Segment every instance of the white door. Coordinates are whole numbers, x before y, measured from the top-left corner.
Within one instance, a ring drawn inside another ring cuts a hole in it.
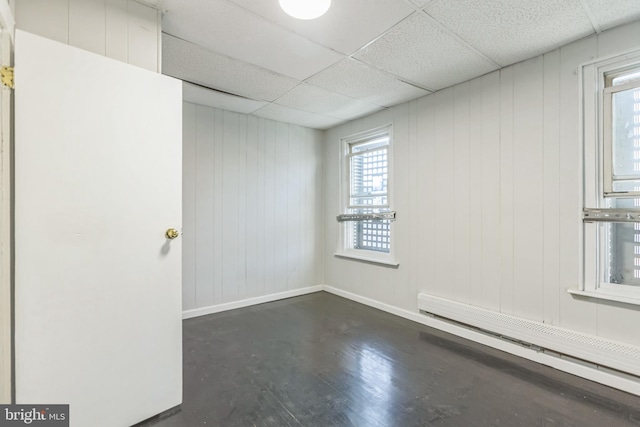
[[[15,59],[15,373],[17,404],[70,404],[71,427],[128,426],[182,403],[181,333],[181,240],[165,238],[167,228],[181,228],[181,86],[179,81],[24,32],[16,32]]]

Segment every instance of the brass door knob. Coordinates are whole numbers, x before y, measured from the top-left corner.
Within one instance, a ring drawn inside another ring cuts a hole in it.
[[[166,238],[171,240],[176,238],[179,236],[179,232],[175,229],[173,228],[171,228],[167,230],[165,234]]]

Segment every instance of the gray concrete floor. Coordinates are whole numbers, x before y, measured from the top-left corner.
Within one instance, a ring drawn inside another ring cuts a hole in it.
[[[202,426],[538,426],[640,426],[640,398],[426,327],[324,292],[184,321],[184,403],[173,414],[150,420],[142,425],[151,427]]]

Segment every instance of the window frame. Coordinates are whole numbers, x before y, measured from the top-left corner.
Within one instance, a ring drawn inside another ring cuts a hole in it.
[[[612,103],[614,94],[631,89],[640,88],[640,79],[635,79],[629,82],[619,85],[607,84],[610,79],[612,82],[616,75],[624,75],[626,71],[633,70],[640,70],[640,61],[630,67],[625,67],[626,69],[619,72],[611,73],[604,73],[602,77],[604,82],[602,107],[603,124],[602,128],[603,148],[603,194],[605,198],[616,197],[635,198],[640,197],[640,191],[631,191],[617,192],[613,190],[614,174],[612,169],[613,147],[613,112]],[[611,132],[606,130],[611,128]],[[637,178],[640,179],[640,173]]]
[[[339,168],[340,172],[339,207],[341,214],[349,213],[350,209],[361,209],[362,205],[352,205],[351,200],[351,173],[350,168],[351,158],[361,153],[351,153],[351,147],[362,144],[377,137],[388,136],[387,151],[387,205],[366,206],[365,208],[379,208],[393,210],[393,129],[392,123],[379,127],[347,136],[340,139],[339,144]],[[351,234],[348,230],[352,227],[349,222],[338,223],[338,246],[334,256],[358,260],[388,266],[396,267],[400,264],[395,260],[395,230],[394,221],[391,221],[389,230],[390,240],[390,252],[384,252],[365,249],[358,249],[351,247]]]
[[[583,144],[583,189],[582,200],[584,208],[608,209],[611,198],[640,198],[640,192],[613,192],[614,180],[612,166],[613,147],[612,110],[612,98],[613,94],[639,85],[637,80],[616,86],[608,83],[614,78],[631,70],[640,69],[640,48],[606,58],[594,60],[581,65],[579,69],[579,82],[581,89],[580,109],[581,113],[581,137]],[[601,299],[640,305],[640,286],[610,283],[605,280],[606,263],[608,258],[606,241],[607,237],[606,222],[583,222],[582,227],[581,240],[583,251],[581,266],[582,277],[578,289],[569,289],[569,293]]]

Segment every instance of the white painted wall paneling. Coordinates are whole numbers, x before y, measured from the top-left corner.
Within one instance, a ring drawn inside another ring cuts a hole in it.
[[[446,207],[454,207],[456,203],[456,196],[453,191],[454,183],[453,176],[456,172],[455,146],[454,137],[454,88],[449,88],[437,93],[434,98],[435,114],[435,126],[431,136],[434,147],[434,182],[435,186],[434,199],[437,203],[432,203],[431,218],[435,223],[435,233],[431,235],[425,235],[423,230],[415,230],[419,233],[423,244],[431,244],[438,243],[435,248],[435,269],[432,274],[435,280],[434,293],[445,298],[455,299],[455,282],[454,273],[457,269],[468,268],[468,266],[458,266],[455,250],[455,239],[454,234],[455,218]],[[397,244],[402,244],[404,237],[397,234],[394,238]],[[402,186],[396,189],[399,198],[406,197],[402,190]],[[421,274],[418,278],[418,283],[425,279]],[[438,205],[446,209],[437,209]]]
[[[559,184],[560,198],[558,202],[560,226],[560,288],[557,296],[560,307],[560,326],[570,329],[597,335],[597,325],[599,321],[615,321],[611,319],[597,319],[597,302],[574,298],[565,292],[567,288],[579,286],[582,252],[580,235],[582,227],[581,221],[577,221],[575,216],[580,217],[582,197],[581,144],[579,133],[580,126],[579,107],[579,93],[577,69],[579,64],[594,59],[597,55],[597,46],[599,37],[590,37],[571,44],[560,49],[560,92],[559,96],[560,110],[560,132],[558,141],[560,169]],[[628,307],[622,309],[635,311],[636,309]],[[628,337],[637,343],[637,337]]]
[[[557,326],[560,321],[559,298],[551,297],[561,293],[560,274],[561,269],[559,252],[560,244],[560,190],[559,186],[561,165],[560,160],[560,146],[559,142],[560,122],[560,51],[556,50],[544,55],[543,62],[543,133],[543,199],[542,203],[543,215],[543,270],[542,274],[543,292],[543,322]]]
[[[19,0],[16,5],[16,25],[20,29],[96,53],[154,71],[160,72],[161,63],[160,56],[161,15],[159,11],[132,0]]]
[[[405,310],[417,312],[416,297],[420,291],[513,315],[635,345],[640,345],[640,337],[634,329],[640,320],[640,310],[637,306],[574,298],[565,291],[579,285],[582,253],[580,219],[582,182],[578,76],[576,71],[579,64],[599,56],[605,56],[639,46],[640,21],[569,44],[559,49],[422,98],[340,126],[326,132],[325,163],[325,284]],[[337,242],[339,138],[384,124],[394,122],[394,155],[397,162],[393,188],[398,216],[393,241],[397,248],[398,270],[333,257]]]
[[[542,242],[543,220],[542,214],[543,176],[543,159],[542,120],[544,108],[542,94],[543,84],[543,57],[537,57],[514,65],[513,121],[514,135],[514,178],[514,202],[513,206],[514,228],[514,312],[518,316],[533,320],[539,319],[543,313],[542,291],[543,287],[542,276]]]
[[[453,222],[452,227],[444,232],[450,232],[453,242],[454,256],[447,261],[457,263],[459,266],[450,266],[453,289],[453,299],[466,302],[472,300],[471,291],[471,281],[472,263],[477,266],[477,256],[472,257],[472,246],[476,246],[477,233],[472,228],[472,223],[479,217],[476,213],[479,207],[472,204],[472,195],[478,194],[478,189],[475,184],[480,183],[477,172],[479,157],[472,157],[472,152],[476,151],[475,147],[479,145],[477,129],[472,128],[470,121],[471,104],[470,89],[470,83],[466,82],[453,88],[453,138],[452,142],[453,150],[452,157],[448,158],[452,168],[448,174],[442,174],[443,179],[449,178],[453,193]],[[472,131],[474,135],[474,142],[470,141]],[[474,273],[474,280],[479,277]]]
[[[500,148],[500,102],[500,73],[492,73],[481,78],[482,84],[482,104],[480,108],[481,113],[479,127],[482,133],[482,145],[480,155],[482,162],[481,180],[482,188],[480,197],[481,201],[481,222],[480,226],[482,242],[481,254],[482,278],[481,300],[484,308],[495,310],[499,310],[501,269],[500,258],[501,252],[500,241],[501,237],[500,228]]]
[[[513,315],[514,287],[514,195],[515,188],[514,183],[514,139],[513,114],[513,67],[508,67],[498,71],[499,77],[500,109],[497,113],[500,130],[499,142],[500,148],[500,204],[498,212],[500,221],[500,298],[497,302],[500,312]],[[496,209],[489,213],[496,214]]]
[[[301,127],[185,102],[183,139],[184,149],[184,238],[183,305],[185,311],[212,312],[221,306],[322,284],[322,172],[323,142],[321,132]]]

